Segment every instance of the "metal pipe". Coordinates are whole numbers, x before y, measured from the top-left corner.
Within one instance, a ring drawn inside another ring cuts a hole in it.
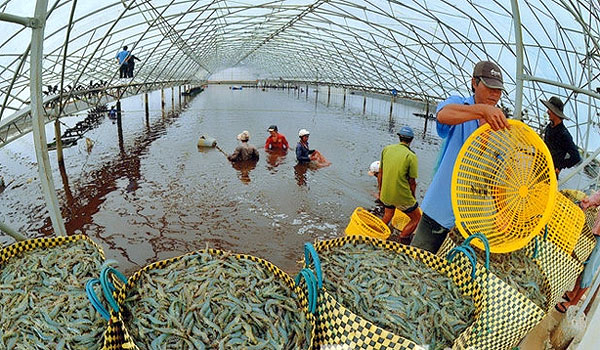
[[[19,233],[4,223],[0,221],[0,231],[5,233],[13,238],[17,241],[23,241],[28,239],[24,236]]]
[[[585,159],[578,165],[567,175],[559,181],[559,186],[563,184],[575,175],[580,172],[583,168],[597,157],[600,153],[600,147],[595,150],[593,154],[589,156]]]
[[[20,24],[24,26],[33,28],[39,26],[41,22],[37,20],[35,19],[37,18],[23,17],[9,14],[5,13],[0,13],[0,21],[10,22],[13,23]]]
[[[522,27],[519,8],[518,4],[518,0],[511,0],[514,28],[515,32],[516,56],[516,68],[515,91],[515,103],[514,118],[518,120],[522,120],[523,89],[524,76],[523,51],[523,44],[521,27]]]
[[[55,235],[66,235],[66,231],[57,198],[51,170],[51,166],[48,154],[46,134],[45,129],[41,79],[42,75],[43,44],[44,36],[44,31],[48,0],[38,0],[36,4],[34,17],[40,21],[41,26],[32,29],[31,49],[30,58],[30,81],[32,124],[34,143],[38,165],[38,170],[43,192],[54,231]]]
[[[524,74],[522,79],[526,80],[540,82],[560,87],[571,90],[575,92],[587,95],[595,98],[600,100],[600,94],[592,91],[588,89],[584,89],[573,85],[561,83],[561,82],[551,80],[526,74]]]

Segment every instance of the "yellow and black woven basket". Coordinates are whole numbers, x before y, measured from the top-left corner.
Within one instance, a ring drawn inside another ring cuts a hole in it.
[[[264,267],[285,285],[289,287],[298,297],[297,302],[298,306],[298,310],[305,313],[308,324],[312,329],[310,343],[312,347],[315,331],[315,320],[313,315],[308,312],[308,303],[306,290],[295,284],[294,280],[285,272],[273,264],[263,259],[244,254],[234,254],[235,257],[241,260],[249,260],[257,263]],[[111,309],[111,318],[107,329],[105,332],[105,341],[103,350],[115,350],[138,349],[134,341],[129,334],[123,319],[123,315]],[[127,283],[118,287],[114,294],[118,304],[121,305],[125,299],[128,292],[140,278],[145,273],[150,270],[163,268],[189,255],[206,252],[212,255],[218,256],[231,255],[231,253],[225,251],[213,249],[207,249],[186,254],[181,256],[152,263],[137,271],[128,279]]]
[[[96,248],[103,259],[106,259],[103,250],[94,242],[89,237],[82,235],[74,235],[72,236],[64,236],[45,238],[38,238],[17,242],[5,247],[0,250],[0,265],[2,265],[13,257],[21,253],[39,248],[51,248],[80,240],[86,240]]]
[[[455,339],[453,349],[476,349],[480,350],[503,349],[510,349],[533,327],[542,319],[544,312],[539,307],[482,267],[478,266],[475,279],[471,278],[470,272],[460,266],[462,259],[455,263],[450,263],[445,259],[423,250],[389,241],[384,241],[362,236],[345,237],[315,243],[316,253],[348,244],[370,244],[381,249],[390,250],[400,254],[405,254],[424,263],[431,268],[452,279],[465,297],[472,299],[476,307],[475,322]],[[380,328],[352,313],[352,305],[340,305],[324,290],[320,292],[316,316],[316,333],[315,344],[321,346],[343,346],[340,348],[373,350],[388,349],[400,350],[422,348],[412,342]],[[326,275],[328,271],[322,271]]]
[[[565,290],[570,289],[583,267],[578,261],[566,253],[560,248],[548,240],[540,239],[539,235],[538,238],[530,242],[526,247],[522,249],[526,255],[530,257],[535,262],[543,276],[544,281],[544,285],[540,286],[540,291],[546,298],[546,302],[544,306],[544,311],[549,312],[559,300]],[[446,256],[450,250],[457,245],[448,237],[443,243],[437,254],[439,256]]]
[[[598,211],[600,207],[593,208],[588,208],[584,210],[585,218],[585,222],[582,228],[581,233],[573,251],[573,256],[581,263],[586,262],[590,255],[596,243],[592,230]]]

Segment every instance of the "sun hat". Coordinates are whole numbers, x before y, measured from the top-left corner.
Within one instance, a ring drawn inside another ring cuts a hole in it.
[[[504,90],[502,72],[498,65],[496,63],[489,61],[480,61],[475,65],[473,73],[473,77],[480,78],[484,85],[489,88],[494,89],[500,89]]]
[[[547,101],[540,99],[540,103],[541,102],[550,110],[560,118],[570,120],[569,118],[565,116],[563,112],[564,108],[564,104],[561,99],[555,96],[553,96]]]
[[[237,135],[237,139],[241,141],[248,141],[250,137],[249,132],[245,130],[243,132]]]
[[[310,134],[310,132],[308,130],[304,129],[300,129],[298,134],[299,136],[300,137],[305,136]]]
[[[368,174],[370,175],[368,176],[373,176],[380,171],[380,161],[375,161],[370,164]]]
[[[270,127],[269,125],[268,131],[276,131],[277,133],[278,129],[276,125],[271,125]]]
[[[403,126],[397,134],[399,136],[407,138],[414,138],[414,133],[412,129],[408,126]]]

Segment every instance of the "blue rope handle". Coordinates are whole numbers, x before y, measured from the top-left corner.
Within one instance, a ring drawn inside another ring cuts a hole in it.
[[[471,275],[472,279],[475,279],[476,267],[476,263],[475,259],[471,254],[468,249],[467,249],[463,246],[459,246],[450,250],[448,254],[447,258],[449,262],[452,262],[457,253],[462,252],[468,259],[471,263],[472,264],[472,268]]]
[[[93,288],[93,285],[100,284],[100,280],[96,278],[89,280],[86,284],[85,288],[87,296],[92,305],[100,314],[105,320],[110,321],[110,315],[109,313],[99,300]]]
[[[539,241],[538,236],[535,236],[534,239],[534,244],[535,242],[533,254],[532,255],[532,259],[536,259],[538,255],[539,251]]]
[[[323,286],[322,270],[320,260],[317,252],[314,247],[311,243],[308,242],[304,244],[305,267],[309,267],[311,260],[311,256],[314,263],[316,274],[316,278],[318,283],[318,287],[320,290]]]
[[[476,233],[471,235],[463,242],[463,246],[469,246],[470,248],[470,243],[473,239],[477,238],[478,239],[482,242],[484,246],[485,258],[485,267],[488,271],[489,270],[490,260],[490,253],[489,242],[486,236],[481,233]],[[471,247],[471,251],[474,257],[476,256],[475,252],[474,252]]]
[[[545,228],[545,232],[543,237],[544,241],[547,240],[548,234],[548,226],[546,223]]]
[[[114,274],[122,283],[127,283],[127,278],[115,268],[109,266],[105,266],[102,270],[100,274],[100,282],[106,299],[115,312],[119,312],[120,310],[118,305],[116,301],[113,296],[113,293],[116,289],[112,282],[108,278],[109,273]]]
[[[316,310],[318,295],[317,283],[315,279],[314,273],[309,268],[304,268],[295,276],[295,282],[298,286],[301,282],[301,278],[304,278],[307,286],[308,292],[307,299],[308,297],[308,309],[311,314],[314,314]]]

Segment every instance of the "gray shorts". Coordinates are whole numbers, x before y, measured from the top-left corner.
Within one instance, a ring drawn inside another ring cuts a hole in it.
[[[450,230],[442,226],[426,214],[423,213],[420,221],[415,231],[415,235],[411,243],[412,246],[429,251],[436,254]]]

